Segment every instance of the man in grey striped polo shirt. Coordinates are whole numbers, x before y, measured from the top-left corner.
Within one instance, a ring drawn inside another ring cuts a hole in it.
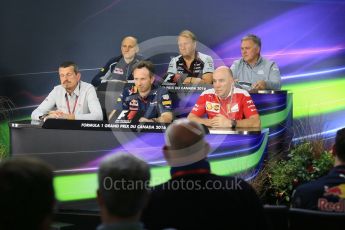
[[[231,66],[231,70],[233,74],[234,78],[238,85],[245,89],[250,90],[252,89],[263,90],[267,89],[280,90],[281,85],[281,81],[280,72],[278,67],[276,63],[267,59],[263,58],[260,54],[261,48],[261,39],[255,35],[249,34],[241,39],[241,50],[242,58],[235,61]]]

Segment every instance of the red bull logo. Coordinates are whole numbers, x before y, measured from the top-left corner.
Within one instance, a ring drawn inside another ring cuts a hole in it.
[[[333,202],[329,201],[325,198],[319,198],[318,201],[318,206],[319,210],[333,212],[345,212],[345,184],[339,184],[341,185],[330,187],[326,187],[323,195],[324,197],[331,196],[337,197],[339,198],[338,202]]]
[[[339,184],[341,185],[330,187],[331,188],[326,188],[325,191],[324,196],[336,196],[342,199],[344,199],[345,197],[345,184]]]
[[[318,209],[322,211],[335,212],[345,212],[345,204],[344,206],[345,200],[341,199],[337,202],[331,202],[324,198],[319,198],[318,201]]]

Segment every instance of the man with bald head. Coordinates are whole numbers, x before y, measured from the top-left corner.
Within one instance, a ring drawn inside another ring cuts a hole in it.
[[[248,127],[253,127],[257,128],[260,127],[260,119],[258,113],[249,93],[246,91],[235,87],[231,70],[225,66],[221,66],[216,69],[213,74],[213,89],[209,89],[203,92],[200,96],[192,110],[188,116],[188,119],[213,128],[225,128]],[[207,118],[203,118],[206,113]]]
[[[123,39],[121,45],[121,55],[110,59],[97,75],[93,78],[92,83],[95,87],[99,86],[103,82],[110,80],[119,80],[124,82],[133,80],[132,72],[133,70],[133,66],[140,61],[144,59],[142,56],[138,55],[139,49],[136,38],[132,36],[128,36]]]
[[[147,229],[162,229],[166,228],[185,229],[266,229],[266,225],[261,203],[255,192],[250,185],[240,178],[222,176],[218,176],[211,173],[211,168],[207,156],[210,151],[210,147],[205,138],[205,130],[201,124],[185,119],[176,120],[168,127],[165,133],[165,145],[163,148],[163,154],[170,168],[171,179],[165,183],[157,186],[152,189],[150,200],[142,215],[142,221]],[[244,216],[250,216],[251,221],[244,222],[238,221]]]

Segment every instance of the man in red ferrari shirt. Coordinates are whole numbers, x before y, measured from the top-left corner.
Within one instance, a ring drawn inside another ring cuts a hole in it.
[[[225,66],[221,66],[214,71],[213,76],[213,89],[205,90],[200,96],[192,110],[188,115],[188,119],[205,125],[214,128],[221,128],[252,127],[261,127],[260,118],[252,99],[247,91],[234,87],[234,80],[230,69]],[[207,114],[207,118],[203,118],[205,114]]]

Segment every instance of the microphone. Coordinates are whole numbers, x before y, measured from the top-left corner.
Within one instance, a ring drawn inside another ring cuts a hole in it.
[[[173,76],[172,82],[173,80],[174,83],[178,83],[179,79],[180,81],[181,75],[177,73]]]
[[[178,82],[181,77],[181,75],[177,73],[176,74],[172,73],[167,73],[164,78],[164,83],[178,83]]]

